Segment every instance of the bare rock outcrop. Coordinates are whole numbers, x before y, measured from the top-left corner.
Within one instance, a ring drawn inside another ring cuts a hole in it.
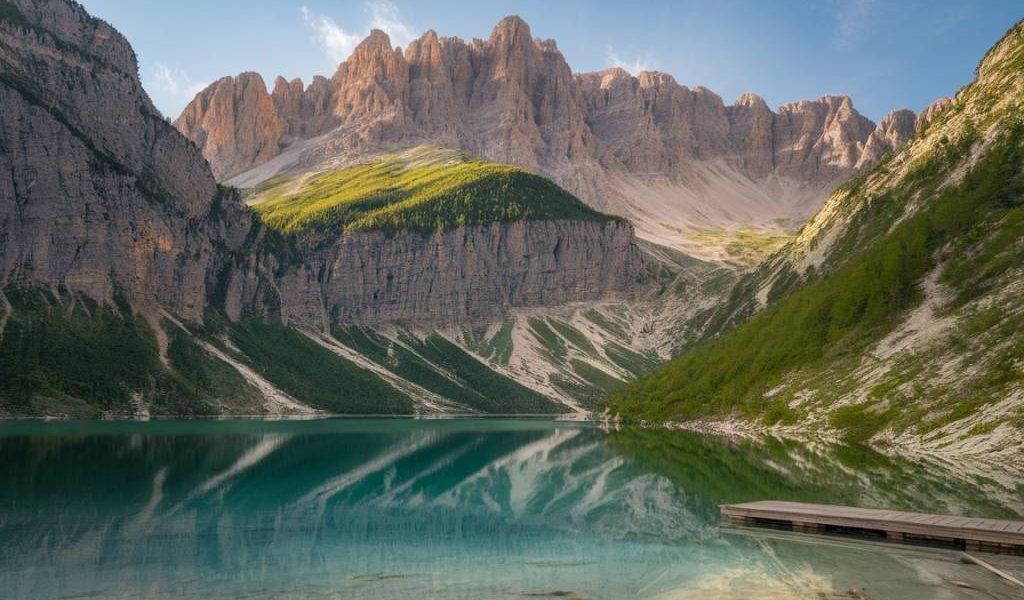
[[[848,96],[831,96],[783,105],[773,112],[762,99],[748,92],[729,105],[707,88],[682,86],[670,75],[649,70],[634,76],[619,68],[574,75],[553,40],[533,39],[529,26],[517,16],[501,20],[486,40],[465,41],[428,31],[402,51],[382,31],[372,31],[330,79],[317,78],[307,87],[278,78],[271,95],[275,113],[285,128],[276,140],[291,149],[287,156],[259,170],[278,149],[262,135],[253,135],[251,147],[233,149],[219,142],[233,126],[273,132],[273,128],[257,127],[253,117],[240,121],[211,108],[207,98],[218,86],[233,85],[236,98],[249,83],[225,78],[198,96],[183,114],[178,127],[200,147],[220,178],[248,187],[283,170],[299,171],[352,162],[366,156],[426,143],[458,148],[493,161],[509,163],[548,176],[593,206],[633,219],[645,236],[671,245],[674,234],[704,215],[733,215],[736,224],[766,225],[781,220],[795,223],[814,211],[832,187],[873,162],[907,136],[905,112],[878,126],[857,112]],[[666,237],[645,229],[648,221],[665,225]],[[689,197],[702,197],[706,206],[691,207]],[[715,217],[704,225],[731,225]]]
[[[955,102],[955,97],[950,96],[946,97],[942,97],[934,101],[923,109],[917,118],[916,125],[916,129],[920,130],[936,116],[936,115]]]
[[[222,78],[198,94],[175,123],[176,127],[201,147],[216,176],[222,178],[248,166],[268,161],[278,154],[285,131],[285,124],[260,75],[256,73],[244,73],[238,76]],[[290,108],[283,103],[281,108]]]
[[[124,37],[77,5],[61,0],[17,0],[0,18],[0,286],[72,290],[112,305],[120,296],[150,319],[166,311],[186,320],[200,321],[207,306],[223,304],[235,318],[247,311],[326,325],[330,322],[420,320],[455,322],[497,318],[510,308],[592,299],[629,286],[645,272],[629,224],[622,221],[521,221],[426,234],[361,233],[337,237],[285,241],[258,221],[231,189],[219,189],[199,149],[160,116],[139,84],[135,55]],[[415,53],[418,87],[409,86],[409,62],[377,31],[334,76],[349,95],[332,94],[332,83],[319,77],[304,91],[301,82],[277,80],[272,96],[256,73],[221,80],[202,93],[177,124],[195,135],[221,172],[275,155],[283,138],[307,135],[320,122],[366,123],[364,135],[384,139],[402,132],[414,117],[403,111],[414,89],[420,114],[435,115],[433,98],[517,94],[491,88],[430,88],[451,59],[441,40],[426,38]],[[533,66],[521,65],[513,48],[530,40],[524,24],[509,21],[489,51],[505,55],[495,62],[525,81],[543,72],[543,49],[537,48]],[[553,128],[568,118],[540,103],[537,119]],[[560,82],[572,80],[565,66]],[[458,124],[459,112],[444,117]],[[457,70],[473,71],[465,61]],[[520,100],[509,99],[506,112]],[[456,50],[468,61],[470,51]]]
[[[802,101],[781,106],[777,114],[775,129],[776,167],[779,173],[799,179],[835,178],[838,172],[845,171],[851,174],[859,158],[865,142],[875,128],[875,124],[855,111],[849,96],[826,96],[816,101]]]
[[[305,239],[302,263],[284,268],[272,291],[256,274],[256,269],[236,269],[228,282],[226,303],[229,314],[236,318],[245,307],[267,314],[278,313],[284,321],[322,327],[335,323],[409,322],[463,326],[492,323],[516,307],[551,306],[598,299],[612,292],[627,290],[645,278],[644,258],[633,240],[632,226],[623,221],[554,221],[517,221],[428,233],[410,232],[391,235],[379,232],[352,232],[331,239]]]
[[[886,115],[866,141],[861,156],[856,165],[858,169],[866,169],[875,164],[887,153],[897,149],[913,136],[917,129],[917,116],[911,111],[907,109],[898,109]]]
[[[216,182],[198,151],[158,114],[138,81],[136,58],[127,41],[107,24],[88,15],[78,4],[19,0],[10,4],[0,26],[0,287],[11,284],[56,289],[63,286],[109,302],[119,295],[138,307],[164,306],[186,317],[200,318],[205,301],[204,284],[211,248],[203,228],[217,197]]]

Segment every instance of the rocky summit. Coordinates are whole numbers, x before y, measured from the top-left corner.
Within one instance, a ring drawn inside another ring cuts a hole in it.
[[[421,170],[435,163],[442,191],[408,212],[366,211],[363,216],[416,223],[403,229],[371,221],[356,229],[283,230],[246,205],[238,190],[218,185],[200,151],[159,114],[140,85],[135,53],[120,34],[73,2],[20,0],[0,5],[0,289],[0,415],[203,414],[281,412],[556,411],[579,407],[569,398],[560,404],[494,370],[465,347],[480,336],[463,337],[461,329],[483,331],[510,318],[513,312],[613,297],[648,277],[629,222],[598,213],[543,177],[439,148],[401,157]],[[290,99],[286,95],[302,87],[283,84],[271,99],[257,75],[223,80],[202,96],[206,124],[229,118],[231,129],[203,128],[202,146],[219,169],[240,169],[276,156],[282,137],[319,132],[318,118],[337,124],[335,108],[316,109],[309,90]],[[335,77],[353,84],[397,77],[409,66],[379,32],[366,41]],[[382,85],[371,94],[324,98],[351,108],[350,119],[381,110],[396,90]],[[393,337],[374,337],[387,361],[365,345],[359,351],[348,329],[349,346],[332,337],[341,327],[390,326]],[[377,207],[394,186],[386,176],[361,199]],[[417,362],[412,367],[401,362],[402,352]],[[448,326],[451,341],[434,332]],[[403,326],[400,343],[393,327]]]
[[[465,41],[428,32],[402,49],[375,29],[329,77],[266,83],[255,72],[220,79],[197,95],[174,124],[158,113],[138,79],[138,59],[123,36],[70,0],[0,0],[0,417],[123,417],[147,415],[585,413],[714,429],[808,433],[934,452],[1018,458],[1024,445],[1021,285],[1024,25],[1017,24],[982,60],[973,83],[921,111],[894,110],[875,125],[839,94],[772,107],[751,92],[727,104],[713,92],[653,71],[573,74],[554,41],[537,39],[519,17],[503,18],[486,40]]]
[[[933,103],[916,122],[908,111],[888,116],[868,142],[868,148],[884,148],[887,134],[897,138],[916,127],[919,131],[898,150],[880,155],[878,165],[841,185],[793,240],[743,279],[709,320],[713,342],[699,345],[614,397],[612,409],[629,419],[735,422],[742,418],[763,428],[818,433],[909,450],[1000,458],[1018,465],[1024,448],[1024,382],[1020,367],[1024,351],[1024,297],[1021,293],[1024,224],[1024,24],[1011,28],[980,62],[975,80],[953,96]]]
[[[682,86],[670,75],[650,70],[634,76],[619,68],[574,75],[554,41],[534,38],[527,23],[515,16],[500,21],[486,40],[442,37],[430,30],[403,50],[393,47],[387,35],[375,29],[329,79],[317,76],[310,84],[278,77],[270,91],[255,72],[221,79],[199,93],[175,123],[200,148],[218,178],[247,187],[280,173],[314,170],[428,142],[544,174],[595,207],[633,219],[642,238],[699,252],[687,241],[686,230],[693,227],[794,227],[814,212],[834,186],[903,143],[914,131],[914,115],[905,109],[892,113],[877,126],[857,112],[849,98],[836,95],[784,105],[773,111],[754,93],[743,94],[730,106],[708,88]]]

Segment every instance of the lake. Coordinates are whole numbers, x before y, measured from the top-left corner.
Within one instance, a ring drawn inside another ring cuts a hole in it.
[[[589,599],[786,598],[849,598],[855,588],[873,600],[1014,597],[1012,587],[977,567],[960,564],[954,551],[766,531],[745,532],[720,528],[718,504],[761,499],[785,499],[1014,519],[1024,513],[1024,484],[1012,475],[982,466],[895,458],[855,446],[717,439],[684,432],[635,429],[605,430],[595,424],[535,419],[326,419],[301,421],[0,422],[0,596],[7,598],[585,598]],[[1016,569],[1024,559],[997,557]]]

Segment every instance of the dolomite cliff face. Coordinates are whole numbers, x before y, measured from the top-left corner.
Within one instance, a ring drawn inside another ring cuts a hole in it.
[[[202,149],[219,178],[226,179],[267,161],[291,141],[336,132],[309,152],[305,162],[315,162],[353,153],[365,153],[431,141],[439,146],[456,147],[491,160],[519,165],[546,174],[569,172],[568,161],[594,163],[598,147],[586,127],[580,95],[571,71],[552,41],[533,40],[527,25],[519,18],[508,18],[499,23],[487,41],[475,40],[468,44],[457,38],[440,38],[431,30],[403,50],[392,47],[387,35],[375,29],[329,79],[318,77],[305,89],[301,80],[276,80],[272,94],[253,76],[226,77],[198,95],[175,124]],[[240,140],[242,130],[262,132],[253,142],[266,152],[258,153],[254,147],[240,142],[233,149],[217,140]],[[233,100],[229,105],[210,102],[215,95]],[[286,125],[281,130],[263,124],[279,121]]]
[[[411,320],[454,322],[498,317],[509,308],[593,299],[634,282],[643,271],[630,226],[622,221],[603,225],[587,222],[516,222],[424,235],[367,233],[296,241],[297,252],[267,238],[272,236],[231,191],[220,190],[197,148],[160,117],[138,82],[135,56],[126,40],[104,22],[91,18],[81,7],[62,1],[20,0],[12,4],[18,15],[0,21],[0,287],[67,288],[111,305],[119,295],[149,317],[165,310],[186,320],[201,321],[206,307],[227,297],[230,313],[280,314],[288,320],[329,322]],[[223,118],[237,124],[256,119],[265,126],[251,130],[228,128],[229,135],[210,134],[203,145],[226,157],[243,148],[255,149],[248,161],[263,155],[289,123],[274,116],[276,106],[293,106],[282,95],[299,88],[282,81],[276,104],[260,95],[264,83],[254,74],[216,84],[202,102],[207,123]],[[401,53],[390,53],[377,66],[390,73]],[[378,111],[383,100],[366,99],[368,110]],[[342,69],[342,77],[365,77],[359,70]]]
[[[285,268],[271,293],[253,270],[240,269],[231,275],[227,288],[226,308],[235,319],[247,306],[268,314],[279,314],[284,321],[321,327],[346,323],[376,324],[399,321],[438,325],[481,325],[497,320],[514,308],[548,306],[596,300],[612,292],[626,290],[645,279],[644,260],[633,240],[632,228],[623,221],[517,221],[426,233],[353,232],[330,240],[307,238],[302,244],[302,263]]]
[[[892,112],[885,116],[878,126],[869,136],[857,165],[858,169],[864,169],[877,164],[886,153],[899,148],[914,135],[918,128],[917,117],[911,110],[901,109]]]
[[[91,18],[79,7],[65,2],[15,1],[0,21],[0,285],[36,286],[54,290],[60,285],[109,303],[118,294],[138,307],[162,306],[189,318],[200,318],[205,303],[204,282],[212,251],[206,229],[218,189],[198,150],[160,117],[138,82],[135,56],[125,39],[105,23]]]
[[[269,160],[277,154],[286,126],[266,92],[266,87],[261,77],[255,73],[244,73],[235,78],[222,78],[202,92],[179,119],[179,127],[194,134],[196,145],[204,148],[205,154],[217,176]]]
[[[593,206],[631,219],[643,237],[673,246],[685,227],[771,226],[781,220],[796,224],[814,212],[834,186],[869,165],[907,137],[905,111],[877,126],[855,110],[849,97],[835,96],[783,105],[773,112],[762,99],[748,92],[729,105],[706,87],[687,88],[665,73],[644,72],[634,76],[621,69],[574,75],[553,40],[534,39],[527,24],[516,16],[501,20],[487,39],[466,41],[429,31],[403,49],[393,47],[385,33],[374,30],[329,79],[318,77],[307,87],[299,80],[277,79],[272,91],[246,76],[221,80],[199,95],[175,123],[201,149],[219,178],[247,188],[280,172],[306,172],[351,163],[367,156],[426,143],[456,148],[491,160],[513,164],[549,177]],[[254,130],[262,132],[251,145],[241,144],[232,149],[217,140],[238,140]],[[235,99],[231,110],[213,107],[207,98],[217,94]],[[280,130],[265,124],[283,122]]]

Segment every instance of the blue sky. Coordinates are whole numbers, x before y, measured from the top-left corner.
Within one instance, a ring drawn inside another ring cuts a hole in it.
[[[314,74],[331,75],[350,50],[373,26],[386,30],[398,46],[428,29],[465,39],[486,38],[499,18],[517,13],[530,24],[534,37],[554,38],[574,71],[593,71],[617,64],[630,70],[655,69],[669,73],[686,86],[705,85],[729,102],[746,90],[756,92],[773,105],[830,94],[849,94],[860,111],[876,121],[892,108],[907,107],[917,111],[937,97],[950,94],[972,79],[974,69],[984,52],[1024,14],[1024,0],[700,0],[607,2],[562,0],[487,2],[372,0],[308,0],[261,2],[234,0],[82,0],[87,9],[110,22],[129,38],[139,56],[143,83],[160,110],[174,118],[197,91],[219,77],[250,70],[260,72],[269,83],[278,74],[308,82]]]

